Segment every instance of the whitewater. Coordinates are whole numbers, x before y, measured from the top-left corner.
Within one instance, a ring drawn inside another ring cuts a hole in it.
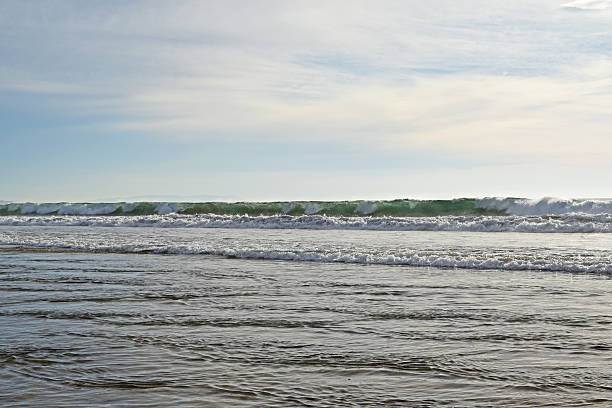
[[[376,265],[394,265],[484,270],[488,269],[565,272],[600,274],[612,274],[612,234],[593,233],[585,234],[528,234],[517,232],[494,234],[487,232],[443,231],[394,231],[387,229],[365,230],[328,229],[254,228],[161,228],[154,224],[147,224],[148,228],[127,225],[108,227],[104,225],[70,225],[54,224],[41,226],[26,222],[21,225],[0,225],[0,249],[31,251],[112,253],[211,256],[239,259],[255,259],[291,262],[335,263]]]
[[[0,406],[112,406],[126,401],[135,406],[237,406],[241,407],[334,406],[455,406],[468,407],[583,406],[607,408],[612,405],[612,213],[609,200],[497,199],[236,203],[5,203],[0,209]]]
[[[6,203],[0,206],[0,248],[32,250],[173,254],[298,262],[336,263],[422,267],[572,272],[577,273],[612,273],[612,205],[612,200],[491,198],[477,199],[463,198],[451,200],[436,200],[256,202],[225,203],[221,202],[195,203],[142,202],[132,203]],[[509,248],[506,242],[511,239],[521,245]],[[457,246],[456,240],[468,242],[468,246]],[[486,247],[478,246],[479,241],[487,243]],[[430,245],[418,243],[425,238]],[[556,250],[549,247],[554,241]]]
[[[481,199],[364,201],[315,202],[221,203],[217,202],[201,203],[163,203],[151,202],[129,203],[13,203],[0,205],[0,225],[27,226],[93,226],[116,227],[295,229],[422,231],[520,232],[533,233],[612,233],[612,200],[566,200],[547,198],[537,200],[508,198],[486,198]]]

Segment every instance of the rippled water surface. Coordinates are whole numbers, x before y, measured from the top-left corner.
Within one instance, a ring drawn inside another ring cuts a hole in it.
[[[499,233],[185,229],[73,227],[0,227],[0,406],[354,406],[612,406],[612,284],[608,267],[612,258],[612,238],[607,234],[537,234]],[[425,259],[421,266],[392,260]],[[431,259],[462,261],[445,264],[436,265]]]

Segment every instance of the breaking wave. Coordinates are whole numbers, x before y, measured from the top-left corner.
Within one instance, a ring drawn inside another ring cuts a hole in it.
[[[83,216],[106,215],[129,215],[202,214],[262,216],[285,215],[299,216],[304,215],[322,215],[340,217],[425,217],[448,216],[543,215],[559,215],[576,213],[587,214],[612,214],[612,200],[604,199],[562,199],[546,198],[535,200],[519,198],[486,198],[480,199],[463,198],[450,200],[417,200],[403,199],[383,201],[328,201],[258,202],[213,202],[191,203],[180,202],[92,203],[0,203],[0,215],[79,215]]]
[[[612,260],[607,252],[603,254],[580,254],[576,256],[563,258],[547,254],[537,255],[522,253],[491,253],[476,253],[472,251],[449,250],[407,251],[390,250],[375,252],[360,249],[346,250],[328,249],[304,250],[281,248],[233,247],[206,246],[198,243],[182,245],[149,245],[145,244],[109,245],[98,243],[74,243],[60,242],[56,243],[10,240],[3,240],[0,244],[0,248],[9,246],[9,250],[37,250],[61,252],[70,251],[145,254],[192,255],[220,256],[229,258],[308,262],[342,263],[372,265],[397,265],[423,267],[471,269],[493,269],[523,271],[539,271],[612,274]]]
[[[404,217],[336,217],[321,215],[311,215],[293,216],[287,215],[265,216],[203,214],[195,215],[167,214],[124,217],[56,215],[25,216],[21,215],[0,217],[0,225],[25,226],[80,226],[103,227],[148,227],[171,228],[232,228],[277,229],[344,230],[420,231],[450,231],[495,232],[560,233],[612,233],[612,214],[576,214],[554,215],[468,216]]]
[[[452,200],[337,201],[333,202],[246,202],[230,203],[218,202],[196,203],[141,202],[135,203],[13,203],[0,205],[0,225],[141,227],[184,228],[248,228],[271,229],[349,229],[358,230],[515,232],[612,233],[612,200],[577,199],[569,200],[546,198],[535,200],[512,198],[494,198],[472,199],[463,198]]]

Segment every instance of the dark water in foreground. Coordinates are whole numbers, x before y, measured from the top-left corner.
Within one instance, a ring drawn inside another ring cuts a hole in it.
[[[229,258],[205,255],[98,252],[7,246],[0,253],[0,406],[342,406],[612,406],[612,282],[609,274],[466,269]],[[273,237],[261,231],[238,231],[244,240],[273,241]],[[119,237],[128,232],[118,229],[105,232]],[[223,234],[213,229],[204,234]],[[14,234],[35,233],[25,229]],[[359,231],[350,239],[359,241]]]

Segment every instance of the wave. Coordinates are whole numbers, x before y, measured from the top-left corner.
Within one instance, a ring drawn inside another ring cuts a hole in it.
[[[498,214],[504,211],[477,208],[475,199],[458,199],[456,200],[420,200],[366,201],[336,201],[332,202],[314,201],[286,202],[237,202],[233,203],[221,202],[183,203],[156,202],[120,203],[16,203],[0,205],[0,215],[122,215],[161,215],[174,213],[185,214],[248,215],[254,216],[269,215],[290,215],[371,216],[429,216],[454,214],[459,215],[473,215]]]
[[[501,198],[485,198],[475,200],[475,206],[490,211],[498,211],[510,215],[552,215],[575,214],[612,214],[612,199],[563,199],[553,198],[531,199]]]
[[[418,231],[448,231],[493,232],[560,233],[612,233],[612,214],[568,214],[552,216],[521,215],[503,216],[448,216],[426,217],[334,217],[322,215],[310,215],[294,216],[286,215],[264,216],[203,214],[195,215],[184,215],[175,214],[122,217],[96,216],[48,215],[27,216],[17,215],[0,217],[0,225],[25,226],[79,226],[102,227],[148,227],[171,228],[232,228],[277,229],[344,230]]]
[[[281,202],[212,202],[190,203],[183,202],[85,203],[0,203],[0,215],[129,215],[202,214],[262,216],[285,215],[299,216],[304,215],[321,215],[341,217],[431,217],[452,215],[459,216],[530,215],[558,215],[575,213],[588,214],[612,214],[612,200],[602,199],[573,199],[569,200],[549,198],[535,200],[520,198],[485,198],[479,199],[461,198],[450,200],[416,200],[404,199],[381,201],[303,201]]]
[[[472,252],[444,251],[433,252],[427,251],[374,252],[355,250],[350,251],[328,250],[306,251],[281,249],[210,247],[195,245],[114,245],[92,244],[87,245],[70,243],[53,244],[40,242],[0,241],[0,248],[7,250],[34,250],[60,252],[97,252],[143,254],[196,255],[219,256],[229,258],[302,262],[315,262],[375,265],[386,265],[487,270],[492,269],[515,271],[538,271],[601,274],[612,274],[612,260],[607,256],[587,256],[581,255],[561,260],[557,257],[516,254],[510,258],[507,254],[476,254]]]

